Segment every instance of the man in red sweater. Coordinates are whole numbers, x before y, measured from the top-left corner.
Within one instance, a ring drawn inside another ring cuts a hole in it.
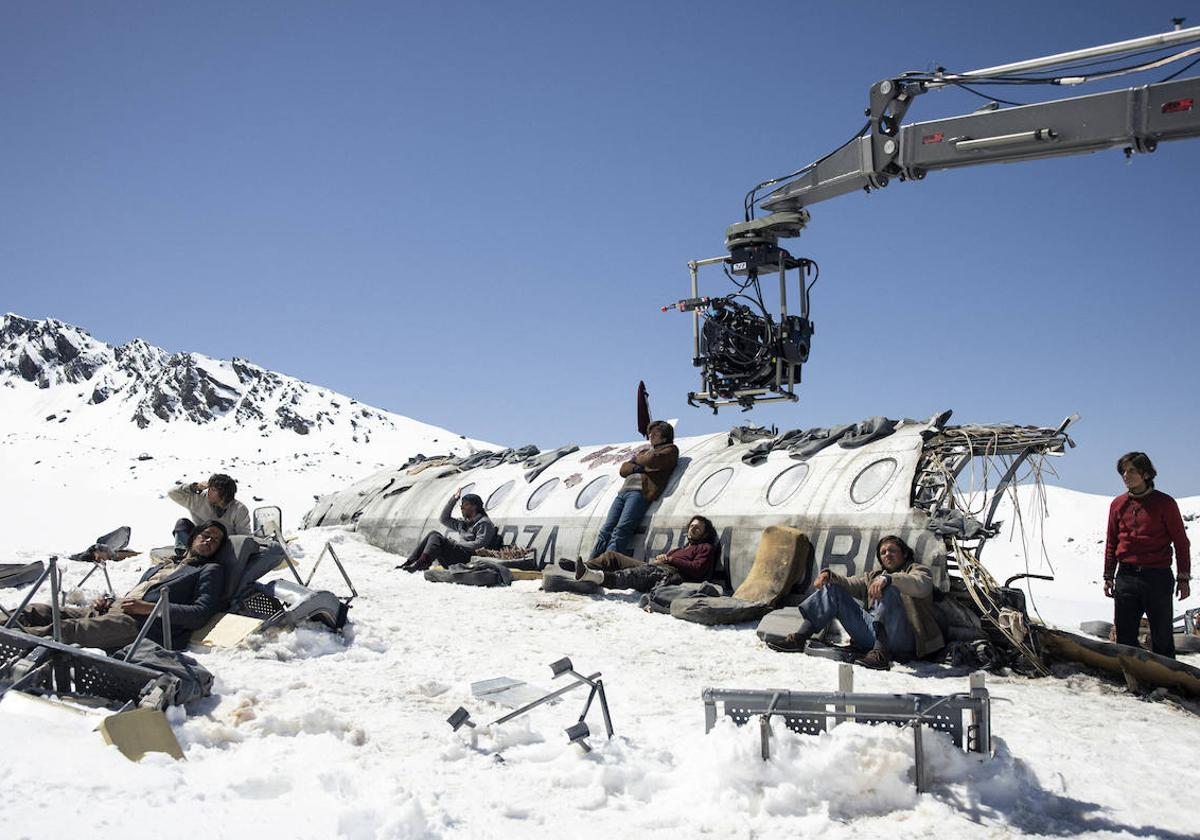
[[[1141,617],[1145,613],[1149,623],[1153,653],[1174,658],[1172,591],[1182,600],[1190,596],[1190,545],[1178,506],[1172,497],[1154,489],[1155,470],[1146,453],[1130,452],[1118,459],[1117,466],[1128,492],[1116,498],[1110,505],[1105,552],[1104,595],[1114,598],[1114,624],[1118,643],[1137,647]],[[1177,573],[1172,577],[1172,544]]]
[[[686,533],[686,544],[645,562],[613,551],[606,551],[586,562],[560,560],[559,565],[566,570],[574,571],[577,580],[589,580],[612,589],[632,589],[646,593],[659,584],[677,584],[684,581],[701,583],[708,580],[713,570],[718,551],[718,538],[715,528],[707,518],[697,515],[690,520]]]

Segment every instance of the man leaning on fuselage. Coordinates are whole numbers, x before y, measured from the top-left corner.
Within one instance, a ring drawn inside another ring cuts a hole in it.
[[[674,428],[664,421],[654,421],[646,430],[651,447],[638,453],[621,465],[619,473],[626,480],[612,503],[589,556],[592,560],[607,551],[627,555],[636,530],[649,505],[661,496],[678,462],[679,452],[673,442]]]
[[[886,536],[876,546],[880,567],[849,579],[825,568],[813,583],[815,591],[799,606],[803,619],[800,629],[777,643],[769,643],[772,648],[785,652],[803,652],[809,639],[837,619],[850,636],[853,648],[865,652],[855,662],[871,669],[887,670],[894,659],[902,661],[924,657],[942,648],[944,642],[933,611],[933,583],[930,568],[917,562],[911,548],[898,536]]]

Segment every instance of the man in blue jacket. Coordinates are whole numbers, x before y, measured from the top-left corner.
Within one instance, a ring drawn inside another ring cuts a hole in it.
[[[217,610],[225,578],[224,566],[213,560],[226,540],[226,529],[220,522],[210,521],[199,527],[192,536],[186,553],[149,569],[134,588],[122,598],[115,600],[107,595],[96,599],[89,608],[65,607],[60,612],[63,643],[114,651],[134,641],[164,590],[168,592],[172,640],[162,640],[161,622],[156,621],[146,637],[168,647],[179,649],[185,647],[192,630],[202,627]],[[48,604],[32,604],[23,611],[18,619],[26,632],[45,637],[52,636],[52,607]]]

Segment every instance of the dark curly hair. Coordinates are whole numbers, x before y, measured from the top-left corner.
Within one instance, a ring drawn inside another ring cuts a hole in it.
[[[1154,479],[1157,473],[1149,457],[1143,452],[1133,451],[1125,454],[1118,459],[1117,466],[1117,473],[1122,476],[1126,466],[1132,466],[1143,475],[1148,486],[1152,489],[1154,488]]]
[[[712,522],[707,517],[700,515],[694,515],[688,520],[689,526],[692,521],[700,521],[705,529],[704,537],[700,540],[704,543],[712,545],[716,544],[718,540],[718,534]]]
[[[213,474],[208,481],[208,487],[217,490],[223,501],[227,504],[233,501],[236,495],[237,489],[237,483],[233,478],[225,474]]]

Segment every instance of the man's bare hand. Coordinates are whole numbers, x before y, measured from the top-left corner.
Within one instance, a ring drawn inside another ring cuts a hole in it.
[[[117,604],[118,608],[125,614],[133,616],[148,616],[154,608],[154,604],[143,600],[130,598],[123,598]]]
[[[1187,599],[1190,595],[1190,584],[1189,580],[1179,579],[1176,582],[1176,593],[1180,601]]]
[[[456,490],[453,496],[453,501],[459,501],[462,495],[462,488]]]
[[[889,578],[885,575],[881,574],[870,583],[867,590],[868,600],[869,604],[873,604],[882,600],[882,595],[884,590],[890,583]]]
[[[654,557],[652,561],[653,564],[657,564],[659,565],[667,563],[669,560],[669,555],[665,554],[660,554]]]
[[[816,589],[822,589],[830,582],[831,578],[829,570],[822,570],[814,581],[813,586]]]
[[[1110,578],[1105,578],[1103,584],[1104,595],[1110,598],[1114,597],[1114,581]]]
[[[112,596],[104,595],[93,600],[90,606],[93,611],[100,615],[105,614],[111,606],[113,602]]]

